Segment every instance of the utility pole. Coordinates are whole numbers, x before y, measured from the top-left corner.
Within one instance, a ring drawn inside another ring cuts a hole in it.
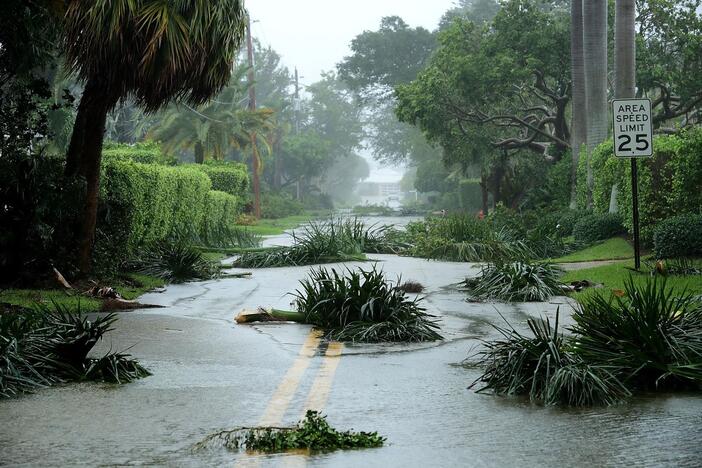
[[[300,109],[299,79],[298,69],[295,66],[295,84],[294,107],[294,111],[295,129],[296,135],[299,135],[300,129],[299,117]],[[296,184],[296,199],[300,201],[301,195],[301,180],[298,180]]]
[[[260,219],[261,215],[260,198],[260,179],[259,175],[260,167],[260,163],[257,145],[257,136],[255,132],[251,132],[252,161],[253,183],[254,205],[254,216]],[[247,40],[248,64],[249,68],[248,73],[249,97],[249,110],[254,111],[257,109],[256,103],[254,61],[254,57],[251,26],[251,17],[247,12]]]

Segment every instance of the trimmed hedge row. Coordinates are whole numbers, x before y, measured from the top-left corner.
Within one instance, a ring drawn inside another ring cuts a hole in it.
[[[672,216],[687,213],[702,213],[702,192],[700,184],[702,177],[702,128],[694,128],[675,135],[663,135],[654,137],[654,157],[639,161],[639,188],[641,227],[642,240],[649,245],[652,243],[654,230],[657,223]],[[619,212],[627,229],[632,233],[631,168],[629,160],[618,159],[613,156],[612,140],[608,140],[597,148],[591,159],[593,178],[593,207],[596,212],[605,213],[609,208],[612,185],[617,184],[619,188],[617,200]],[[586,158],[581,158],[578,170],[578,206],[586,207],[587,181]]]
[[[104,159],[109,159],[128,160],[140,163],[149,164],[177,165],[177,158],[165,155],[159,143],[152,141],[146,141],[130,145],[111,142],[106,142],[103,147],[102,155]]]
[[[654,253],[658,259],[674,258],[697,257],[702,256],[702,215],[694,214],[686,214],[670,218],[660,223],[656,228],[654,234]]]
[[[225,193],[211,191],[212,183],[204,172],[193,167],[172,167],[134,162],[127,159],[107,158],[102,164],[101,207],[98,228],[102,234],[101,238],[109,242],[109,250],[126,258],[130,258],[142,248],[169,239],[180,239],[197,240],[218,229],[222,229],[234,222],[240,203],[238,198]]]
[[[249,180],[248,171],[246,165],[242,163],[228,162],[208,162],[201,165],[190,165],[204,172],[211,180],[213,190],[224,192],[239,197],[248,192],[249,188]]]
[[[605,240],[624,233],[626,230],[619,215],[606,213],[604,214],[591,214],[583,217],[578,220],[573,227],[572,233],[577,243],[590,244],[598,241]]]

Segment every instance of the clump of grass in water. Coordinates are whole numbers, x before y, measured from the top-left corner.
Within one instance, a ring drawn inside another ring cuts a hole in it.
[[[85,380],[124,383],[150,375],[149,371],[125,354],[113,353],[98,359],[87,358],[88,354],[105,333],[111,330],[116,317],[113,313],[90,320],[81,312],[79,304],[76,309],[56,304],[50,306],[38,306],[36,310],[0,312],[0,397],[11,397],[60,382]]]
[[[547,300],[551,297],[562,293],[562,287],[559,278],[562,273],[562,270],[548,263],[531,263],[524,261],[518,261],[509,263],[491,264],[484,267],[478,277],[466,280],[465,284],[470,290],[472,297],[478,300],[497,300],[509,302],[520,302],[543,301]]]
[[[452,215],[447,217],[437,218],[429,218],[423,222],[410,223],[407,227],[407,237],[413,245],[408,251],[410,255],[429,259],[465,262],[502,262],[517,259],[524,259],[534,257],[533,253],[524,241],[518,239],[507,229],[496,230],[488,223],[469,215]]]
[[[400,288],[394,283],[387,281],[383,274],[374,267],[370,270],[355,271],[347,269],[345,274],[322,268],[311,271],[308,279],[301,281],[301,289],[293,294],[297,309],[304,317],[304,321],[326,330],[328,339],[342,341],[365,342],[415,342],[434,341],[444,339],[438,332],[439,328],[434,316],[427,313],[420,305],[421,299],[410,300]]]
[[[359,432],[347,431],[341,432],[330,426],[325,417],[315,411],[307,411],[305,418],[299,422],[297,426],[292,428],[243,428],[232,431],[226,431],[210,436],[195,446],[195,450],[199,450],[215,445],[221,445],[230,450],[242,450],[270,453],[278,453],[287,451],[304,449],[316,452],[328,452],[338,450],[356,449],[381,447],[386,439],[375,432]]]
[[[174,244],[162,244],[157,246],[136,263],[135,268],[139,273],[160,278],[171,283],[181,283],[191,280],[206,280],[214,278],[220,275],[221,270],[218,264],[205,258],[201,250],[180,242]]]
[[[302,228],[301,233],[293,233],[293,245],[289,247],[283,247],[257,252],[247,252],[243,254],[234,262],[233,266],[241,268],[260,268],[296,266],[352,261],[366,261],[365,253],[398,253],[405,245],[387,236],[391,231],[390,227],[385,226],[377,227],[366,227],[364,223],[357,219],[338,219],[321,222],[313,222]]]
[[[565,404],[577,406],[617,403],[639,390],[663,389],[698,388],[702,385],[702,303],[688,295],[676,297],[666,284],[653,278],[638,286],[629,277],[623,297],[596,295],[587,297],[578,305],[573,316],[576,324],[570,329],[571,336],[562,335],[546,321],[529,320],[532,337],[525,337],[512,328],[497,328],[505,339],[485,343],[485,349],[479,353],[478,364],[484,368],[484,373],[473,385],[484,384],[478,391],[490,391],[505,395],[528,395],[532,401],[547,404]]]

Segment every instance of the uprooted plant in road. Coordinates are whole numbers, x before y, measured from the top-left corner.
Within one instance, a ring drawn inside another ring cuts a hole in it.
[[[314,452],[328,452],[336,450],[343,450],[381,447],[386,439],[375,432],[359,432],[347,431],[341,432],[330,426],[325,417],[315,411],[307,411],[305,418],[298,423],[296,427],[282,428],[265,427],[255,428],[242,428],[230,431],[224,431],[210,436],[195,446],[195,450],[200,450],[214,446],[222,446],[230,450],[244,450],[268,453],[278,453],[293,450],[308,450]]]
[[[312,324],[326,331],[327,338],[340,341],[365,342],[420,342],[441,340],[438,322],[434,316],[427,313],[420,304],[421,298],[409,299],[403,289],[399,277],[396,282],[388,281],[382,272],[375,269],[357,271],[349,269],[339,272],[334,269],[319,268],[311,271],[309,277],[301,282],[301,288],[294,293],[296,312],[273,310],[260,310],[252,314],[243,313],[236,319],[240,323],[271,320],[290,321]]]
[[[494,264],[489,264],[483,267],[478,277],[466,280],[465,285],[469,288],[471,296],[478,300],[496,300],[510,302],[521,302],[544,301],[555,295],[564,293],[559,277],[563,273],[559,268],[547,263],[532,263],[524,261],[517,261]]]
[[[72,308],[55,304],[51,307],[42,306],[34,310],[12,310],[0,311],[0,397],[11,397],[60,382],[84,380],[125,383],[151,374],[128,355],[119,353],[110,353],[99,359],[89,358],[88,353],[110,328],[117,318],[113,313],[90,320],[80,311],[80,307]]]
[[[349,261],[366,261],[365,253],[396,253],[405,247],[402,243],[390,235],[392,228],[385,226],[372,226],[368,227],[361,221],[357,219],[333,219],[321,222],[314,222],[302,228],[300,233],[293,233],[293,245],[289,247],[283,247],[273,248],[261,251],[243,253],[234,263],[234,267],[249,268],[260,268],[308,265]]]
[[[485,343],[486,348],[479,353],[479,364],[485,372],[473,385],[484,384],[480,390],[505,395],[527,395],[533,401],[546,404],[566,404],[570,405],[613,404],[638,391],[700,388],[702,384],[702,302],[689,295],[676,296],[663,282],[652,279],[642,285],[636,285],[630,277],[622,297],[594,295],[582,299],[573,316],[576,324],[570,329],[571,335],[563,335],[546,320],[528,320],[533,337],[524,336],[512,328],[497,328],[505,339]]]

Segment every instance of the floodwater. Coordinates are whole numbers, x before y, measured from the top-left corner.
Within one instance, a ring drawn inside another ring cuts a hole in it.
[[[698,394],[655,395],[610,408],[564,409],[539,407],[521,399],[480,395],[467,388],[478,376],[477,370],[460,365],[482,340],[496,335],[490,324],[501,324],[500,315],[520,328],[530,316],[546,315],[554,319],[557,308],[567,324],[570,307],[566,298],[557,298],[546,304],[474,304],[466,302],[463,294],[449,286],[479,271],[474,265],[375,255],[371,256],[390,275],[418,281],[427,286],[425,308],[441,317],[445,342],[425,345],[344,345],[338,357],[325,356],[326,345],[312,348],[313,354],[301,357],[300,351],[309,343],[310,327],[292,324],[235,325],[233,318],[240,310],[262,306],[288,308],[299,280],[305,277],[309,267],[253,270],[253,277],[170,286],[166,292],[149,294],[141,301],[169,306],[163,309],[123,313],[115,329],[98,351],[127,350],[153,371],[153,376],[128,385],[78,384],[42,390],[32,395],[0,402],[0,466],[339,466],[343,467],[396,466],[560,467],[565,466],[698,466],[702,465],[702,396]],[[194,452],[191,447],[213,432],[258,424],[267,417],[291,426],[315,403],[338,429],[373,430],[388,437],[384,448],[310,455],[299,454],[261,455],[228,452],[218,448]],[[347,267],[369,267],[355,262]]]

